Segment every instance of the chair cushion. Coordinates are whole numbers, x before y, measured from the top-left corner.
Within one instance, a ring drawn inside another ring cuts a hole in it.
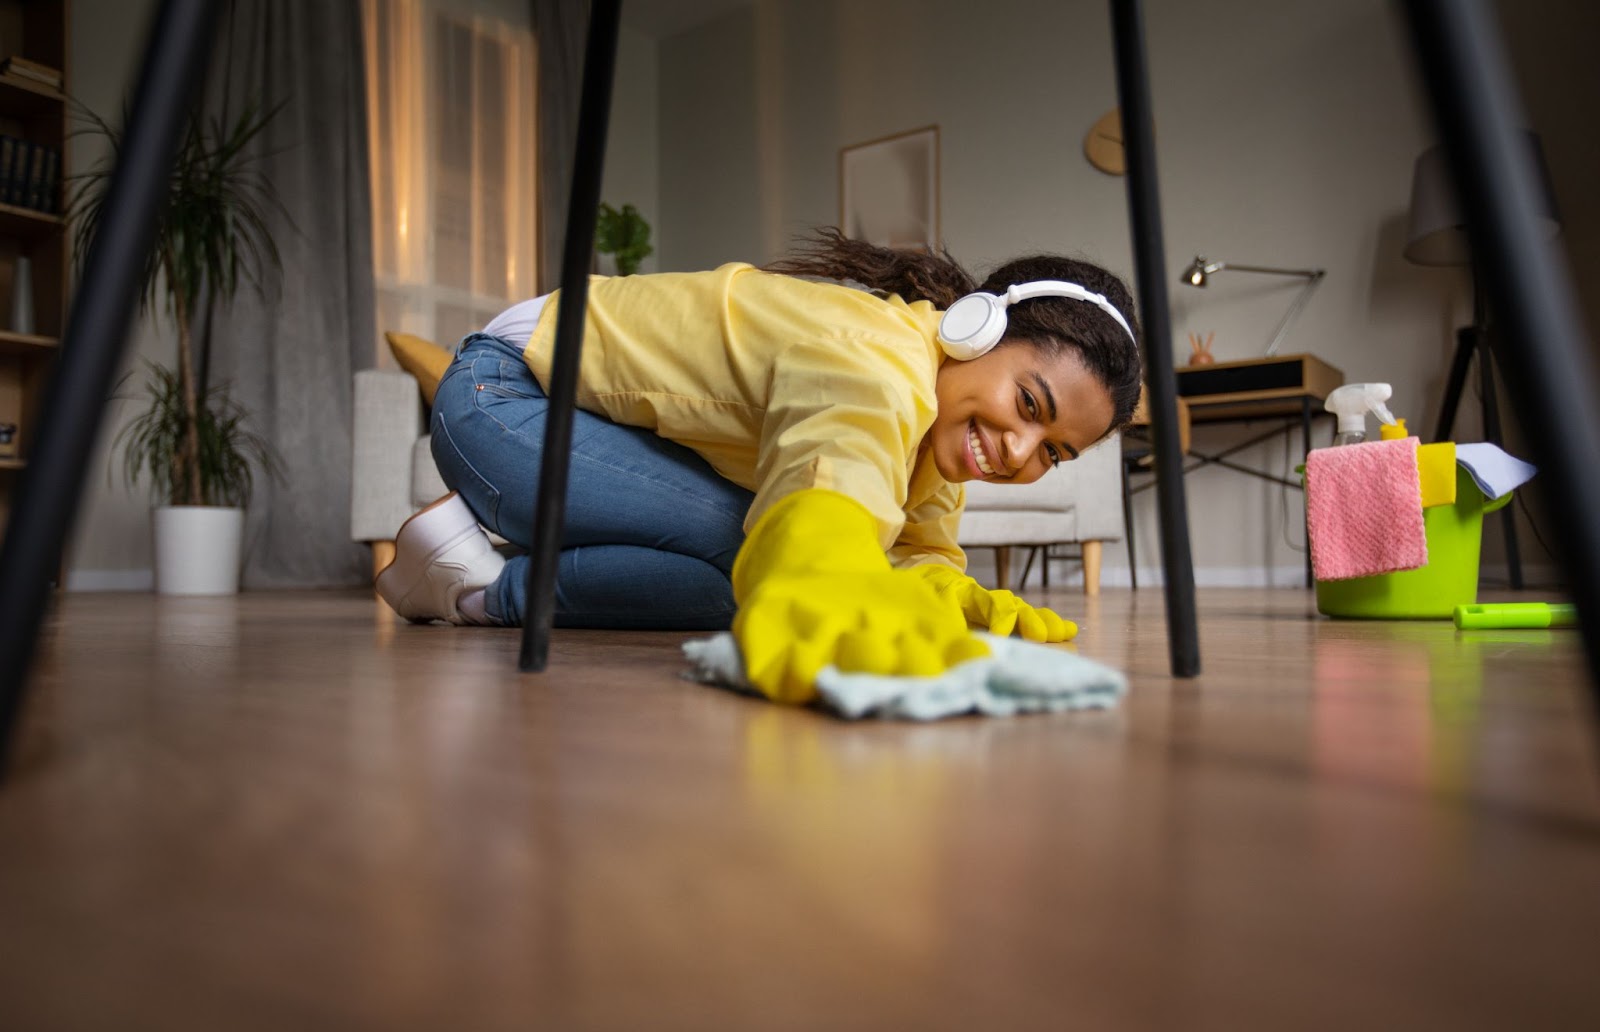
[[[425,403],[431,406],[439,383],[454,358],[454,352],[430,341],[410,334],[386,331],[384,335],[395,358],[400,367],[415,378]]]
[[[958,534],[959,544],[964,548],[1062,543],[1079,540],[1078,521],[1074,512],[1007,510],[967,511],[963,516]]]
[[[1044,511],[1069,512],[1073,507],[1075,492],[1074,478],[1067,465],[1049,472],[1034,483],[1023,485],[990,483],[982,481],[971,481],[966,484],[966,511]]]
[[[1066,463],[1030,485],[1001,485],[970,481],[966,486],[967,501],[959,535],[959,543],[992,545],[1028,543],[1024,539],[998,540],[981,520],[986,515],[999,516],[1049,512],[1059,520],[1058,528],[1047,541],[1118,540],[1124,531],[1121,501],[1121,435],[1114,434],[1084,451],[1079,459]],[[1037,531],[1030,529],[1025,534],[1034,541]]]
[[[411,499],[414,510],[423,508],[449,492],[431,455],[431,436],[425,434],[417,439],[412,448],[411,479]]]
[[[431,454],[431,435],[424,434],[413,444],[411,482],[413,511],[420,510],[448,493],[448,489],[439,473]],[[507,545],[506,539],[489,531],[490,542],[497,547]]]

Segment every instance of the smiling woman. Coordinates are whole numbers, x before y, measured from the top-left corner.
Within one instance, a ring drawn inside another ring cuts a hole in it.
[[[937,382],[939,409],[930,442],[941,475],[953,483],[973,479],[1020,484],[1032,483],[1061,462],[1074,460],[1118,425],[1111,393],[1095,377],[1076,351],[1013,346],[997,348],[972,361],[943,363]]]
[[[1000,267],[980,284],[945,255],[887,250],[826,230],[790,258],[764,269],[734,263],[711,271],[595,278],[589,292],[563,545],[555,580],[559,626],[735,630],[753,683],[774,699],[804,702],[822,665],[877,672],[934,672],[984,649],[967,627],[1062,641],[1075,631],[1058,617],[969,579],[957,537],[966,481],[1028,485],[1129,420],[1138,396],[1139,352],[1131,297],[1116,276],[1086,261],[1038,255]],[[431,443],[444,482],[457,492],[410,520],[396,536],[397,557],[377,586],[397,612],[411,619],[517,626],[523,619],[528,558],[501,559],[478,525],[527,547],[538,482],[559,295],[515,306],[466,340],[435,396]]]
[[[767,270],[853,283],[909,301],[926,300],[944,310],[972,295],[988,299],[992,318],[986,347],[974,349],[970,340],[942,342],[944,352],[967,360],[942,362],[937,374],[938,415],[929,440],[940,474],[951,483],[977,479],[1021,484],[1035,481],[1048,469],[1072,458],[1130,420],[1138,399],[1141,370],[1134,307],[1126,286],[1115,275],[1092,263],[1062,256],[1040,255],[1017,259],[997,268],[979,285],[950,256],[879,248],[826,230],[813,237],[800,253],[768,265]],[[944,319],[939,331],[949,337],[951,319]]]

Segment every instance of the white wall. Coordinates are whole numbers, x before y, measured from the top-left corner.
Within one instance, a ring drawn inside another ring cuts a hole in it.
[[[1101,0],[825,0],[758,0],[752,7],[661,41],[661,267],[700,268],[735,259],[763,261],[779,253],[793,233],[837,220],[837,155],[842,146],[933,122],[942,129],[942,235],[953,253],[976,272],[1018,253],[1044,249],[1083,254],[1132,279],[1124,180],[1096,172],[1082,156],[1082,135],[1116,100],[1108,9]],[[1354,380],[1387,380],[1396,388],[1392,408],[1430,436],[1457,327],[1470,319],[1470,288],[1464,270],[1415,268],[1401,257],[1413,160],[1434,141],[1394,4],[1386,0],[1150,1],[1146,9],[1173,326],[1182,359],[1186,332],[1215,332],[1218,360],[1257,356],[1298,289],[1292,281],[1237,273],[1218,276],[1205,292],[1177,284],[1178,273],[1196,252],[1237,262],[1327,269],[1327,277],[1280,350],[1316,354]],[[1202,583],[1299,583],[1304,535],[1299,494],[1212,466],[1187,478],[1193,552]],[[1298,432],[1291,448],[1275,441],[1236,458],[1280,473],[1299,461]],[[1156,564],[1154,492],[1136,500],[1142,568]],[[1197,444],[1217,450],[1255,430],[1217,425],[1196,430]],[[1478,432],[1470,398],[1457,425],[1461,440]],[[1107,554],[1108,580],[1126,579],[1121,548]],[[1525,532],[1525,561],[1548,562]]]
[[[652,242],[660,252],[658,164],[660,115],[658,100],[659,63],[657,41],[624,27],[619,38],[612,108],[610,113],[607,152],[602,181],[601,199],[618,208],[631,203],[652,226]],[[658,268],[657,254],[643,261],[640,271],[651,272]]]

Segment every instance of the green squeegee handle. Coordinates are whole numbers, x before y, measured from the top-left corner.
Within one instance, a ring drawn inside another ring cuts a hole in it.
[[[1524,603],[1490,603],[1455,606],[1454,623],[1458,629],[1492,629],[1570,627],[1577,625],[1576,607],[1570,604]]]

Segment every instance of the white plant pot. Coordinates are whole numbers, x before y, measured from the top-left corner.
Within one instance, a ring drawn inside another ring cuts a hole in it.
[[[157,593],[172,595],[236,595],[239,586],[244,518],[244,509],[204,506],[171,506],[152,509]]]

